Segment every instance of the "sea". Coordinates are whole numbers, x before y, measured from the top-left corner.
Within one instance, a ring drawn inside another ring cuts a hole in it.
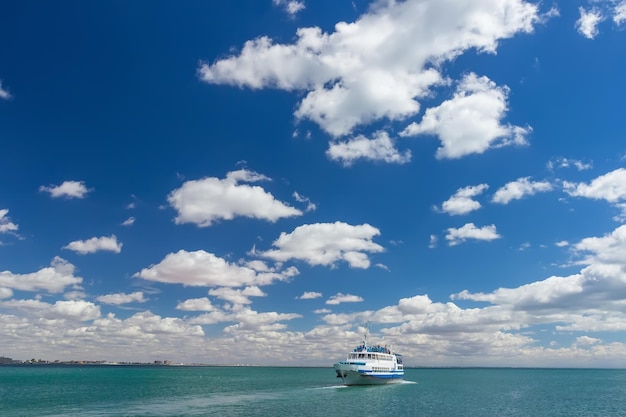
[[[186,416],[395,416],[451,417],[456,416],[531,417],[626,416],[626,370],[590,369],[454,369],[406,369],[404,382],[382,386],[343,386],[330,368],[170,366],[96,366],[34,365],[4,366],[0,367],[0,417],[7,417]]]

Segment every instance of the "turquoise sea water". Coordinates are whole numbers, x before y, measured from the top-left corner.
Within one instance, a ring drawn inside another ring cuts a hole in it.
[[[530,416],[535,417],[626,416],[626,370],[476,369],[407,369],[404,383],[384,386],[346,387],[340,385],[331,368],[209,367],[74,366],[0,366],[0,417],[60,416],[67,417],[124,416],[390,416],[398,417],[411,416],[449,417],[454,416]]]

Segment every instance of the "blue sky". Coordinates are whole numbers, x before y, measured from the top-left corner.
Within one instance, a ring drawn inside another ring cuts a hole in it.
[[[537,2],[518,0],[295,1],[291,0],[237,1],[225,2],[18,2],[4,7],[0,29],[0,354],[16,358],[75,359],[293,365],[330,365],[360,341],[367,321],[374,341],[393,345],[412,366],[622,366],[626,348],[626,142],[622,100],[626,93],[626,1],[596,0]]]

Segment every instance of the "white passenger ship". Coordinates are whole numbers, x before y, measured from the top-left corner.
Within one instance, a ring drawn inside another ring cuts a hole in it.
[[[334,364],[334,368],[339,379],[340,377],[345,385],[362,385],[385,384],[399,382],[403,379],[404,375],[402,360],[402,356],[386,346],[375,345],[368,345],[366,333],[364,342],[347,355],[347,361],[342,361]]]

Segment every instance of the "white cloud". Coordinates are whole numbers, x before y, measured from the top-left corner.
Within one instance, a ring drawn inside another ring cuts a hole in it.
[[[537,314],[545,320],[563,321],[571,320],[581,324],[582,317],[568,317],[567,314],[583,315],[608,314],[612,312],[623,315],[623,302],[626,292],[626,226],[620,226],[612,232],[602,237],[585,238],[572,246],[574,253],[585,256],[578,263],[585,266],[580,272],[566,277],[554,276],[515,288],[501,288],[489,293],[470,293],[466,291],[454,295],[452,299],[460,299],[487,302],[501,306],[511,306],[518,310]],[[615,326],[615,323],[603,324],[598,323],[598,316],[584,322],[588,325],[610,327]],[[549,316],[545,312],[553,312],[561,315],[559,320]],[[626,330],[626,320],[619,327]],[[586,330],[599,330],[589,328]]]
[[[2,86],[2,82],[0,79],[0,99],[8,100],[12,98],[13,97],[7,89]]]
[[[348,294],[338,293],[330,297],[326,302],[326,304],[331,305],[337,305],[343,303],[350,303],[361,302],[365,300],[361,297],[356,295]]]
[[[129,226],[133,225],[135,221],[135,217],[133,217],[131,216],[122,223],[123,226]]]
[[[244,305],[253,303],[252,302],[249,297],[264,297],[267,295],[258,287],[253,286],[242,289],[235,289],[227,287],[223,287],[209,290],[209,294],[238,306]]]
[[[0,299],[8,298],[12,297],[14,293],[13,292],[10,288],[2,287],[0,287]]]
[[[123,320],[118,319],[113,315],[109,315],[105,318],[101,318],[93,323],[93,327],[103,335],[101,336],[119,337],[139,343],[149,341],[152,349],[160,343],[159,338],[167,339],[167,336],[173,336],[176,338],[190,336],[203,336],[204,332],[200,326],[192,325],[178,318],[167,317],[163,318],[148,311],[135,314],[127,319]]]
[[[282,233],[278,239],[272,245],[277,248],[257,253],[257,255],[282,262],[292,259],[302,260],[312,265],[329,265],[334,266],[335,262],[344,261],[354,268],[368,268],[371,264],[367,253],[376,253],[384,251],[383,247],[373,242],[373,237],[380,234],[378,229],[368,224],[354,226],[342,222],[328,223],[309,224],[300,226],[290,233]]]
[[[100,302],[105,304],[118,305],[126,304],[135,302],[142,303],[147,301],[144,297],[144,292],[138,291],[129,294],[125,293],[121,293],[109,294],[97,297],[96,300]]]
[[[571,247],[581,257],[579,273],[561,277],[554,276],[514,288],[501,288],[485,293],[460,292],[451,296],[452,300],[462,300],[465,306],[473,302],[488,304],[474,307],[461,307],[453,302],[433,302],[427,294],[408,296],[374,311],[367,310],[333,314],[327,309],[314,310],[323,323],[305,332],[288,330],[286,322],[302,317],[296,313],[257,312],[242,304],[220,308],[212,306],[208,298],[188,300],[179,304],[178,309],[186,311],[206,311],[201,315],[184,319],[157,316],[149,311],[138,313],[123,321],[112,314],[102,317],[97,306],[84,301],[48,303],[38,300],[0,300],[0,332],[5,350],[19,352],[27,345],[37,346],[38,356],[71,359],[77,350],[102,359],[143,360],[147,357],[167,357],[179,360],[205,362],[209,356],[213,363],[232,363],[241,357],[254,364],[300,363],[327,364],[328,357],[345,354],[346,340],[361,340],[364,322],[370,321],[374,330],[370,336],[372,342],[393,343],[393,348],[404,355],[405,363],[429,366],[510,366],[513,359],[517,366],[616,366],[623,362],[626,346],[619,337],[626,329],[626,314],[624,310],[626,295],[626,226],[622,226],[603,236],[583,239]],[[223,336],[211,334],[209,344],[200,325],[224,323]],[[329,299],[330,303],[357,302],[358,296],[339,293]],[[543,343],[538,334],[541,330],[557,341]],[[574,341],[563,345],[563,335]],[[12,314],[12,310],[20,311],[20,315]],[[601,338],[593,332],[602,332]]]
[[[101,251],[108,251],[116,253],[120,253],[123,245],[121,242],[118,242],[115,234],[108,237],[95,237],[82,241],[80,240],[71,242],[62,248],[74,251],[80,254],[89,254]]]
[[[626,0],[623,0],[615,6],[613,19],[616,24],[619,25],[626,21]]]
[[[593,338],[588,336],[581,336],[576,338],[576,340],[575,344],[578,346],[591,346],[602,342],[602,340],[597,338]]]
[[[589,39],[594,39],[599,33],[598,25],[611,17],[616,26],[620,26],[626,19],[626,0],[589,0],[590,10],[583,7],[579,7],[580,18],[576,21],[575,26],[579,33]]]
[[[78,198],[80,199],[84,198],[86,194],[93,190],[87,189],[83,181],[64,181],[61,185],[55,186],[40,186],[39,190],[42,192],[47,192],[54,198],[64,197],[71,198]]]
[[[315,211],[317,207],[316,204],[312,203],[308,197],[303,196],[296,192],[295,193],[294,191],[293,196],[296,200],[297,201],[301,203],[305,203],[307,205],[306,210],[307,212],[311,211]]]
[[[63,259],[56,256],[52,261],[50,267],[43,268],[36,272],[25,274],[16,274],[9,271],[4,271],[0,272],[0,287],[7,288],[14,290],[36,292],[34,291],[44,290],[50,293],[59,293],[64,291],[66,287],[70,286],[75,287],[82,283],[82,278],[74,276],[75,266]]]
[[[171,192],[168,197],[169,204],[177,210],[178,214],[174,221],[178,224],[187,223],[194,223],[200,227],[207,227],[221,219],[230,220],[237,216],[247,217],[267,220],[273,222],[284,217],[301,216],[302,212],[275,199],[273,195],[267,192],[262,187],[239,183],[244,182],[255,182],[269,180],[268,177],[243,169],[238,171],[229,172],[225,179],[210,177],[198,180],[187,181],[179,188]]]
[[[0,307],[21,311],[28,317],[32,317],[53,326],[62,325],[63,321],[78,322],[95,320],[100,317],[100,308],[93,303],[81,300],[57,301],[53,304],[31,299],[32,300],[12,300],[0,302]],[[51,334],[51,332],[46,333]]]
[[[0,233],[4,233],[17,231],[18,229],[18,225],[14,224],[11,220],[7,215],[9,211],[8,209],[0,209]]]
[[[512,37],[521,32],[531,32],[534,24],[540,20],[537,5],[521,0],[477,0],[470,3],[459,3],[453,0],[409,0],[401,2],[391,1],[378,3],[353,23],[339,22],[332,33],[324,33],[317,27],[298,29],[296,41],[292,44],[275,44],[269,37],[262,37],[246,42],[239,54],[222,59],[211,64],[202,63],[197,71],[200,79],[209,83],[245,86],[256,89],[270,87],[288,90],[307,91],[295,113],[296,118],[312,120],[334,137],[350,134],[355,127],[385,118],[392,120],[401,120],[419,113],[420,104],[417,100],[430,94],[430,88],[443,82],[441,75],[434,65],[451,60],[469,49],[495,53],[499,40]]]
[[[21,316],[0,313],[0,332],[3,336],[4,347],[15,352],[25,352],[25,345],[36,349],[37,357],[67,360],[77,359],[77,352],[90,358],[116,361],[123,360],[145,362],[146,358],[160,357],[179,358],[181,354],[186,355],[193,350],[198,351],[205,349],[204,356],[213,353],[205,350],[207,345],[201,326],[191,324],[179,318],[161,317],[148,311],[137,313],[126,319],[119,319],[112,313],[104,317],[100,316],[98,307],[86,302],[49,304],[34,300],[17,300],[0,303],[3,308],[21,310]]]
[[[254,345],[263,340],[264,336],[271,336],[267,342],[266,349],[270,346],[278,347],[270,342],[273,338],[275,343],[277,338],[281,335],[275,331],[284,329],[286,326],[279,322],[291,320],[302,317],[300,314],[290,313],[264,312],[258,312],[246,307],[240,307],[229,312],[221,310],[210,312],[190,320],[190,323],[205,324],[212,324],[232,322],[237,324],[226,327],[223,331],[228,334],[237,334],[238,338],[242,337],[246,334],[251,334],[253,339],[257,341]]]
[[[601,11],[595,8],[587,11],[583,7],[579,7],[580,18],[576,22],[576,28],[580,34],[584,36],[589,39],[593,39],[597,36],[599,32],[597,27],[599,23],[603,21],[605,17],[604,16]]]
[[[379,131],[374,133],[374,137],[372,139],[359,135],[346,141],[334,141],[329,144],[329,148],[326,153],[329,158],[339,162],[346,166],[350,166],[356,161],[361,159],[391,163],[403,164],[411,161],[411,152],[408,150],[401,154],[397,149],[394,142],[385,131]]]
[[[185,300],[184,302],[180,303],[175,308],[179,310],[190,311],[214,311],[215,309],[211,302],[206,296],[202,298]]]
[[[585,163],[579,160],[575,160],[567,158],[557,158],[557,159],[549,161],[547,165],[548,169],[553,170],[556,168],[567,168],[573,166],[579,171],[587,170],[592,168],[594,166],[590,163]]]
[[[293,16],[299,12],[305,9],[305,5],[304,1],[290,0],[273,0],[274,5],[278,6],[282,6],[289,15]]]
[[[436,107],[427,109],[420,123],[413,122],[400,134],[404,136],[413,136],[427,134],[437,135],[443,145],[437,149],[436,158],[457,158],[476,153],[480,154],[489,149],[511,145],[523,145],[527,144],[525,137],[531,129],[501,123],[507,111],[508,87],[497,87],[494,82],[485,77],[478,77],[474,72],[464,76],[458,86],[453,98],[445,101]]]
[[[626,225],[622,225],[615,229],[613,232],[602,237],[592,237],[583,239],[572,247],[579,253],[589,253],[588,257],[583,260],[582,263],[592,265],[594,264],[626,266]]]
[[[479,209],[482,205],[472,198],[484,193],[483,192],[490,187],[486,184],[480,184],[475,186],[469,186],[458,189],[456,193],[447,200],[442,203],[441,210],[442,211],[451,215],[463,215]]]
[[[296,297],[296,299],[302,299],[300,300],[309,299],[314,299],[322,297],[322,293],[318,292],[305,292],[300,296]]]
[[[500,236],[496,231],[495,225],[490,225],[479,228],[472,223],[468,223],[460,228],[451,228],[447,229],[448,232],[445,237],[448,241],[449,246],[455,246],[469,239],[489,241],[500,238]]]
[[[71,300],[67,301],[57,301],[50,309],[51,316],[64,319],[79,321],[89,321],[97,319],[100,315],[100,308],[93,303],[81,300]]]
[[[583,183],[573,183],[565,181],[563,184],[565,190],[569,195],[594,199],[603,199],[610,203],[616,203],[620,201],[626,200],[626,169],[619,168],[594,179],[589,184]]]
[[[83,299],[87,297],[86,293],[84,292],[82,288],[76,287],[74,290],[65,292],[63,295],[64,299],[69,300],[78,300]]]
[[[519,200],[526,196],[535,194],[539,192],[547,192],[553,189],[552,183],[545,181],[538,181],[536,182],[530,181],[530,177],[524,177],[508,183],[496,191],[492,199],[492,202],[502,204],[507,204],[513,200]]]
[[[334,313],[323,315],[322,320],[328,325],[336,327],[340,326],[345,327],[350,325],[353,323],[362,323],[370,321],[372,315],[372,311],[363,311],[365,312],[343,313]],[[354,302],[361,297],[352,296],[347,297],[356,297]],[[339,304],[339,302],[332,302],[332,304]],[[344,294],[338,294],[342,296]]]
[[[566,181],[563,182],[564,191],[572,196],[591,198],[596,200],[601,199],[610,203],[622,213],[615,216],[614,220],[618,222],[623,222],[626,218],[626,169],[620,168],[615,170],[594,179],[589,184],[583,183],[573,183]]]
[[[262,263],[249,264],[244,266],[229,263],[225,260],[202,250],[191,252],[181,250],[176,253],[170,253],[158,264],[143,269],[132,276],[147,280],[165,283],[180,284],[187,286],[226,287],[237,287],[255,285],[267,285],[276,280],[286,280],[298,273],[297,269],[289,268],[283,271],[279,271],[269,268]],[[265,269],[260,269],[259,265],[263,265]]]
[[[453,296],[454,299],[480,301],[500,305],[512,305],[519,309],[529,309],[542,307],[549,308],[565,308],[563,301],[572,296],[581,294],[583,290],[582,285],[582,276],[578,275],[574,275],[569,277],[561,277],[553,276],[542,281],[538,281],[515,288],[501,288],[491,293],[486,294],[482,293],[471,294],[467,290]]]

